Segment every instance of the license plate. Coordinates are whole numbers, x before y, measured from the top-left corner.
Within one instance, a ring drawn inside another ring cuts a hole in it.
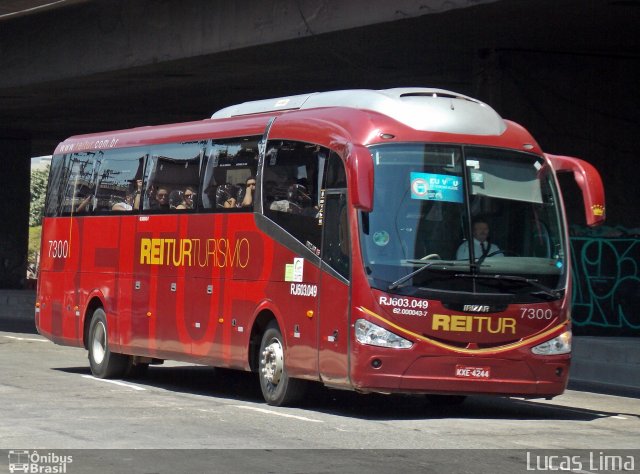
[[[472,367],[460,365],[456,365],[455,372],[456,377],[464,378],[479,379],[490,379],[490,367]]]

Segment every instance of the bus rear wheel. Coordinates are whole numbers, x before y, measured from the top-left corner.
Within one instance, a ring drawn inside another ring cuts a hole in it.
[[[283,406],[290,405],[301,399],[306,389],[306,382],[302,380],[291,378],[287,374],[285,362],[283,338],[279,328],[276,322],[272,321],[267,327],[262,338],[259,355],[259,368],[258,372],[261,389],[264,398],[267,404],[274,406]]]
[[[111,352],[108,339],[107,323],[106,314],[102,308],[97,308],[94,312],[90,323],[88,345],[88,356],[92,375],[98,378],[115,378],[122,377],[129,366],[129,357],[125,355]]]

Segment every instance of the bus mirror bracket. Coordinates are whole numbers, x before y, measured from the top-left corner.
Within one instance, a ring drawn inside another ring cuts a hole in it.
[[[365,147],[361,145],[351,145],[350,152],[348,160],[349,184],[352,194],[353,205],[358,209],[367,212],[373,211],[373,195],[374,175],[373,160],[370,151]]]
[[[606,215],[604,187],[600,176],[597,170],[589,163],[583,160],[573,157],[545,154],[551,163],[554,169],[557,173],[566,172],[572,172],[575,180],[582,192],[586,221],[587,225],[591,227],[599,225],[605,221]]]

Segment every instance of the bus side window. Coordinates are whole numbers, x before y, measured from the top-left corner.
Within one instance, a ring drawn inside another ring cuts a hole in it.
[[[335,153],[331,153],[328,164],[325,185],[324,224],[322,252],[322,259],[345,278],[349,280],[350,268],[350,241],[349,234],[345,168],[339,156]]]
[[[267,155],[265,159],[264,174],[263,208],[266,215],[305,245],[319,253],[321,244],[320,191],[325,163],[329,151],[316,145],[297,142],[282,142],[270,142],[267,147]]]
[[[206,145],[206,141],[194,141],[154,146],[150,151],[145,170],[144,182],[146,186],[144,196],[143,208],[148,211],[157,212],[168,212],[193,210],[197,208],[200,177],[200,168]],[[191,200],[184,199],[184,194],[192,194]]]
[[[106,151],[98,172],[98,180],[96,194],[96,212],[132,211],[140,209],[142,178],[144,163],[144,152],[138,149],[119,149]]]
[[[64,175],[62,179],[63,197],[60,212],[63,215],[67,215],[84,214],[93,212],[94,205],[95,183],[95,164],[102,156],[100,152],[97,154],[93,152],[81,152],[68,155],[68,160],[65,160],[65,165]]]
[[[255,183],[258,159],[258,142],[261,137],[243,137],[237,138],[212,141],[207,152],[207,159],[203,174],[201,187],[203,191],[201,198],[203,209],[226,212],[231,211],[252,211],[255,188],[255,184],[248,187],[247,182]]]
[[[65,162],[70,159],[70,155],[53,155],[50,167],[48,189],[44,213],[46,217],[54,217],[58,215],[62,212],[62,205],[64,198],[64,188],[63,183],[66,169]]]

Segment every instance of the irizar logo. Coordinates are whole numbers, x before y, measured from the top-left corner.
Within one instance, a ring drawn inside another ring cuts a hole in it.
[[[463,311],[466,312],[486,313],[490,312],[490,306],[486,305],[480,305],[468,304],[463,306]]]

